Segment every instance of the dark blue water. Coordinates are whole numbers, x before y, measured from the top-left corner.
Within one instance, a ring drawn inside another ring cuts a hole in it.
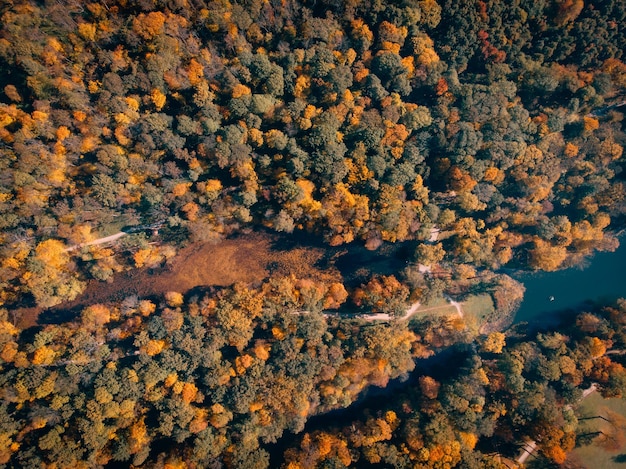
[[[626,298],[626,238],[622,237],[620,241],[620,246],[614,253],[606,252],[598,253],[588,260],[585,268],[572,268],[557,272],[514,275],[516,279],[524,283],[526,290],[523,301],[515,317],[515,322],[529,321],[536,321],[567,310],[578,310],[587,303],[605,303],[613,301],[618,298]],[[555,297],[552,302],[549,297]]]

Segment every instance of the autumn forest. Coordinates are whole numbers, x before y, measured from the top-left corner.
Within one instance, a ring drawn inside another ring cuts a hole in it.
[[[535,467],[560,467],[574,448],[594,441],[582,437],[576,410],[585,390],[596,389],[603,397],[626,397],[626,300],[587,307],[550,329],[512,322],[525,290],[513,273],[560,270],[581,264],[598,251],[615,251],[626,223],[626,127],[626,3],[622,0],[106,0],[11,0],[0,4],[0,467],[15,468],[389,468],[522,468],[518,458],[523,441],[536,442]]]

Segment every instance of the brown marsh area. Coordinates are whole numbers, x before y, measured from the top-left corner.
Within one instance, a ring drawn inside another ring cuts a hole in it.
[[[284,276],[293,275],[298,278],[329,281],[341,281],[348,285],[356,285],[365,280],[373,273],[389,274],[398,272],[405,264],[406,248],[398,245],[384,245],[375,251],[370,251],[355,243],[347,247],[330,247],[312,242],[305,236],[287,236],[264,232],[249,232],[216,242],[196,243],[179,249],[178,254],[163,267],[134,269],[115,275],[111,282],[89,281],[84,292],[76,299],[45,310],[41,308],[21,308],[15,312],[19,327],[23,329],[40,324],[71,319],[70,313],[78,314],[82,308],[91,304],[122,300],[128,296],[148,297],[161,295],[169,291],[186,292],[199,287],[225,287],[239,282],[250,285],[258,284],[271,276]]]

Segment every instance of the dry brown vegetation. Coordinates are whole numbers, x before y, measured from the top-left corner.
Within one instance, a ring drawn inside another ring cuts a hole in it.
[[[213,243],[193,244],[181,249],[175,257],[164,267],[153,269],[132,270],[116,275],[110,283],[91,281],[83,294],[75,300],[49,309],[39,308],[22,308],[15,311],[15,316],[20,319],[18,325],[21,329],[52,321],[66,310],[79,310],[82,306],[114,300],[118,301],[133,295],[144,297],[159,295],[169,291],[186,292],[197,287],[225,287],[236,283],[253,284],[259,283],[270,276],[293,276],[316,280],[337,281],[341,279],[341,275],[331,259],[330,263],[323,262],[329,251],[320,248],[307,246],[290,246],[288,250],[282,244],[281,237],[269,234],[251,233]]]

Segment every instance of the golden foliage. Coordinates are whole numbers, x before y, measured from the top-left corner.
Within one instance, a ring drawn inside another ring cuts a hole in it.
[[[164,348],[166,344],[165,340],[159,340],[153,339],[148,341],[148,343],[142,349],[147,355],[152,356],[159,354]]]
[[[133,19],[133,31],[145,40],[149,40],[163,33],[166,18],[164,14],[160,12],[151,12],[147,15],[142,13]]]
[[[91,329],[96,330],[100,328],[111,320],[111,313],[110,309],[106,306],[101,304],[95,304],[89,306],[82,311],[81,315],[81,319],[84,327]]]
[[[66,265],[69,260],[69,256],[65,250],[65,246],[61,241],[53,239],[49,239],[38,244],[35,251],[37,259],[47,266],[57,269],[61,269]]]
[[[567,256],[567,251],[565,246],[556,245],[554,246],[544,240],[539,238],[535,238],[534,243],[534,247],[530,252],[530,264],[533,268],[548,271],[553,271],[558,269],[565,260]]]
[[[232,98],[239,98],[243,96],[251,94],[251,89],[248,87],[242,84],[238,84],[233,87],[231,94]]]
[[[583,127],[584,131],[590,133],[599,128],[599,123],[598,119],[591,117],[586,116],[584,117],[583,118]]]
[[[47,365],[51,364],[54,360],[56,353],[48,346],[45,345],[35,350],[32,361],[33,365]]]
[[[498,332],[492,332],[485,338],[481,345],[482,350],[489,353],[501,353],[506,343],[505,340],[505,334]]]
[[[80,23],[78,26],[78,32],[80,36],[89,41],[95,41],[96,31],[96,25],[92,23]]]
[[[166,96],[159,89],[155,88],[156,89],[153,89],[150,96],[151,100],[154,105],[156,109],[160,111],[164,106],[166,101]]]
[[[194,383],[186,382],[183,386],[181,397],[184,402],[188,404],[195,400],[198,392],[198,389]]]
[[[177,307],[182,306],[184,302],[184,298],[182,294],[178,292],[172,291],[170,291],[165,293],[165,299],[169,307]]]

